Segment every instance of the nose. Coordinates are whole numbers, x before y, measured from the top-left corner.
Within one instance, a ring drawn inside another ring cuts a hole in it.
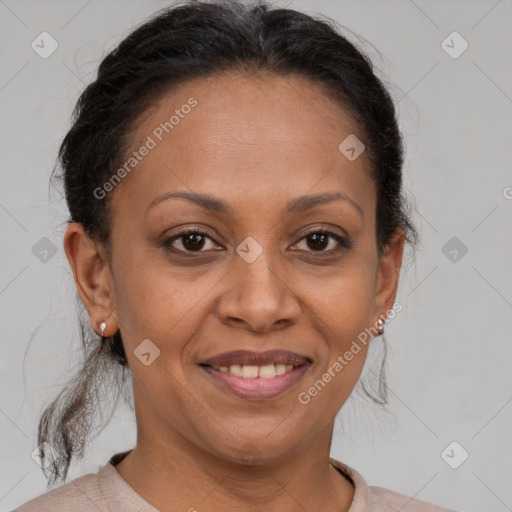
[[[264,332],[278,330],[294,324],[298,321],[301,311],[300,301],[293,292],[293,286],[286,274],[276,262],[276,258],[272,261],[265,250],[251,263],[247,263],[244,259],[236,255],[233,262],[234,268],[225,276],[228,281],[227,288],[219,299],[217,313],[223,323],[247,329],[254,332]]]

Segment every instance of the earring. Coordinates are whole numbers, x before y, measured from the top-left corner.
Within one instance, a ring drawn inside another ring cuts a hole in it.
[[[102,338],[104,336],[104,332],[106,328],[106,322],[102,322],[100,325],[101,333]]]
[[[379,335],[383,335],[384,333],[384,326],[385,324],[383,320],[379,316],[378,322],[377,320]]]

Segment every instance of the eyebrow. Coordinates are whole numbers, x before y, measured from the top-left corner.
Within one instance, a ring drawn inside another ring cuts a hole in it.
[[[233,208],[224,201],[209,195],[194,192],[178,191],[164,193],[154,198],[145,210],[147,211],[164,201],[171,199],[178,198],[185,199],[197,205],[206,210],[218,213],[228,214],[233,213]],[[359,213],[362,218],[364,218],[364,213],[362,207],[347,194],[339,192],[327,192],[324,193],[301,196],[288,202],[286,208],[286,213],[299,213],[307,210],[319,205],[336,200],[340,200],[345,201],[352,205]]]

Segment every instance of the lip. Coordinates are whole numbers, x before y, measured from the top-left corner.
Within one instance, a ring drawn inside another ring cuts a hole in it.
[[[282,350],[270,350],[263,352],[256,352],[244,350],[221,353],[199,364],[200,368],[213,379],[214,383],[222,389],[227,390],[238,397],[251,400],[256,400],[273,398],[284,393],[294,387],[313,362],[309,358],[293,352]],[[270,378],[247,378],[220,371],[213,367],[240,365],[263,366],[269,364],[275,364],[294,365],[293,369],[283,374]]]
[[[230,366],[235,364],[244,365],[249,365],[262,366],[275,363],[288,365],[299,366],[311,363],[311,359],[296,353],[284,350],[268,350],[264,352],[258,352],[246,350],[241,350],[222,353],[207,360],[202,362],[201,365],[216,366]]]
[[[210,366],[199,366],[203,371],[209,375],[220,388],[227,390],[238,397],[251,400],[256,400],[273,398],[284,393],[294,387],[311,364],[308,363],[295,368],[281,375],[277,375],[272,378],[246,378],[233,375],[228,372],[222,372]]]

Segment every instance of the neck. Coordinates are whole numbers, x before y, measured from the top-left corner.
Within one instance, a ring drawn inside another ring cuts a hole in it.
[[[150,436],[138,435],[137,445],[116,467],[117,472],[137,493],[161,512],[189,510],[214,510],[233,511],[242,509],[250,512],[264,509],[268,512],[294,512],[298,509],[348,512],[353,499],[354,488],[352,483],[329,463],[329,455],[332,426],[327,437],[310,444],[305,450],[257,465],[234,463],[203,450],[176,435],[172,441],[168,436]]]

